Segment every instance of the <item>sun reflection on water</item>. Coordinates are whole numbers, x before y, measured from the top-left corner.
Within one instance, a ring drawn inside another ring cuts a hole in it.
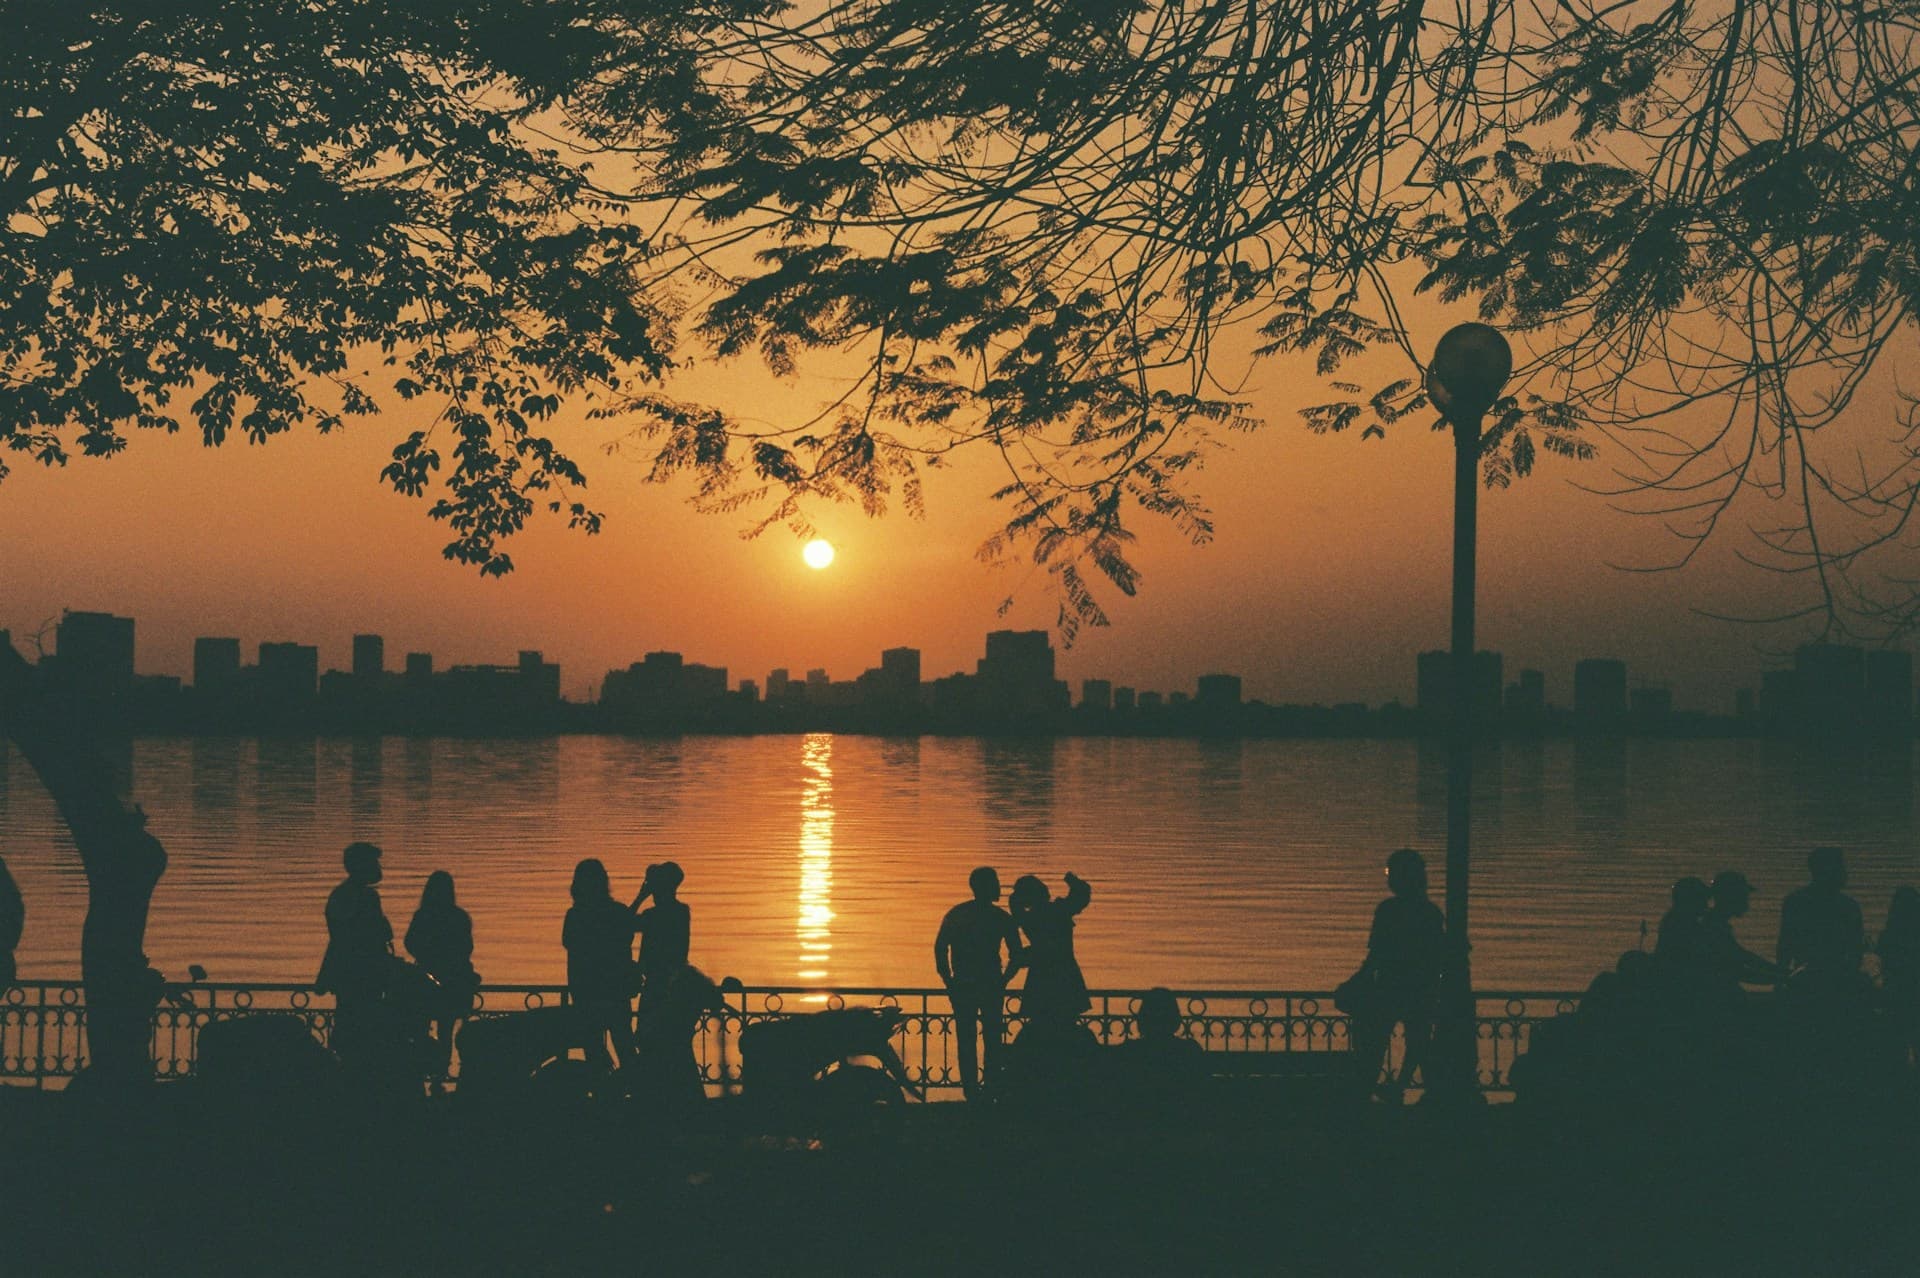
[[[829,957],[831,952],[833,823],[831,758],[833,737],[829,734],[809,734],[802,741],[803,778],[799,840],[800,872],[796,933],[799,949],[797,979],[806,984],[825,982],[829,976]]]

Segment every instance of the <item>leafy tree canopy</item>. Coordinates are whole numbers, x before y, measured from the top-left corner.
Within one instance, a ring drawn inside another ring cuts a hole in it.
[[[1056,574],[1065,629],[1102,617],[1088,566],[1124,592],[1138,585],[1127,551],[1139,511],[1211,535],[1192,477],[1223,430],[1255,425],[1220,350],[1310,356],[1332,391],[1304,412],[1309,428],[1383,433],[1411,413],[1430,423],[1401,309],[1409,290],[1435,290],[1525,338],[1532,354],[1489,421],[1488,482],[1527,473],[1541,449],[1581,457],[1609,438],[1622,482],[1694,544],[1756,500],[1753,557],[1817,583],[1808,605],[1846,628],[1897,632],[1920,612],[1899,568],[1919,476],[1904,416],[1890,421],[1861,395],[1914,330],[1920,0],[1809,6],[1781,0],[1562,3],[1253,0],[838,0],[802,5],[720,0],[697,7],[562,0],[424,6],[195,0],[154,19],[138,5],[39,6],[1,59],[7,110],[0,433],[33,456],[115,451],[130,424],[267,434],[415,399],[421,417],[387,474],[405,492],[436,488],[457,557],[503,571],[501,543],[543,499],[591,529],[575,466],[544,432],[561,397],[591,396],[599,414],[631,418],[654,477],[692,474],[702,505],[804,526],[811,501],[918,506],[920,473],[957,449],[993,446],[1006,461],[1008,521],[985,553],[1027,552]],[[650,382],[689,346],[793,371],[815,350],[859,358],[865,378],[812,420],[753,430],[709,406],[668,401]],[[393,361],[377,385],[349,373],[361,349]],[[1356,357],[1400,348],[1404,377]]]

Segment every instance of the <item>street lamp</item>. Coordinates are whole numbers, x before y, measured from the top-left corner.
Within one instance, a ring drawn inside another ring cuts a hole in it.
[[[1475,593],[1478,489],[1482,422],[1512,372],[1512,354],[1508,342],[1491,326],[1471,322],[1451,328],[1438,342],[1426,378],[1427,395],[1454,429],[1455,483],[1447,805],[1446,909],[1448,960],[1432,1058],[1441,1067],[1428,1084],[1437,1097],[1457,1100],[1475,1094],[1478,1069],[1476,1011],[1472,984],[1468,924],[1472,761],[1475,727],[1471,696],[1475,638]]]

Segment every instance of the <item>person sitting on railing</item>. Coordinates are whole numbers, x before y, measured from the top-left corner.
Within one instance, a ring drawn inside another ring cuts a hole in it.
[[[330,894],[325,909],[329,940],[315,984],[318,991],[335,995],[336,1004],[332,1046],[344,1063],[366,1064],[380,1053],[379,1006],[393,973],[392,931],[376,888],[383,878],[380,847],[357,841],[345,847],[342,858],[347,877]]]
[[[968,876],[973,898],[950,909],[943,918],[934,945],[935,968],[946,990],[952,1010],[962,1088],[968,1100],[976,1098],[982,1085],[977,1037],[985,1036],[985,1079],[993,1078],[1004,1036],[1003,1013],[1006,982],[1022,964],[1020,934],[1010,914],[998,905],[1002,886],[994,867],[978,867]]]
[[[3,858],[0,858],[0,994],[4,994],[13,984],[17,977],[15,952],[24,931],[25,911],[23,898]]]
[[[474,944],[470,915],[456,904],[454,879],[448,871],[439,870],[429,874],[417,909],[403,940],[408,953],[437,984],[429,1010],[434,1034],[431,1064],[434,1075],[444,1079],[449,1069],[456,1027],[470,1013],[481,979],[471,963]]]
[[[633,936],[641,928],[635,914],[646,894],[645,886],[629,907],[623,907],[613,898],[607,870],[599,859],[587,858],[577,864],[571,886],[572,905],[563,922],[562,942],[567,952],[568,989],[589,1061],[605,1066],[610,1043],[612,1065],[623,1068],[633,1053],[631,999],[635,993],[636,969],[632,954]]]

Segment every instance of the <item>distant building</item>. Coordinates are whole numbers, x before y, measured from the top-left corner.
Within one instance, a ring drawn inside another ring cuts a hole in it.
[[[1451,716],[1453,675],[1451,652],[1443,650],[1429,650],[1416,657],[1417,707],[1430,724],[1443,724]],[[1503,655],[1497,652],[1480,649],[1472,655],[1469,677],[1469,704],[1476,723],[1489,726],[1497,721],[1502,700],[1503,682]]]
[[[1137,702],[1138,708],[1142,713],[1157,711],[1163,708],[1164,700],[1162,694],[1156,691],[1143,691],[1138,694]]]
[[[1647,686],[1633,689],[1630,694],[1630,709],[1633,716],[1641,720],[1657,720],[1666,718],[1672,711],[1672,692],[1666,687]]]
[[[1119,686],[1113,689],[1113,707],[1116,713],[1132,713],[1136,708],[1136,690],[1126,686]]]
[[[884,650],[881,655],[881,670],[890,689],[900,696],[917,698],[921,681],[921,651],[907,646]]]
[[[789,696],[791,683],[789,670],[785,668],[776,668],[769,673],[766,682],[766,698],[768,702],[783,701]]]
[[[1914,681],[1912,654],[1900,649],[1877,649],[1866,653],[1865,674],[1866,713],[1869,726],[1878,731],[1905,735],[1913,731]]]
[[[434,661],[431,653],[419,652],[410,652],[405,655],[403,678],[409,686],[420,686],[430,682],[434,672]]]
[[[1545,713],[1546,707],[1544,673],[1538,670],[1522,669],[1515,683],[1509,685],[1506,692],[1505,707],[1509,715],[1521,718],[1537,718]]]
[[[1798,701],[1797,716],[1800,727],[1825,732],[1856,730],[1864,718],[1866,695],[1866,653],[1861,649],[1847,645],[1816,643],[1800,646],[1794,653],[1794,669]]]
[[[1168,694],[1166,703],[1169,709],[1178,709],[1188,706],[1193,699],[1183,691],[1174,691]]]
[[[757,703],[759,699],[759,688],[755,680],[749,679],[741,679],[738,684],[737,689],[738,694],[745,700]]]
[[[357,681],[378,681],[384,672],[384,640],[382,636],[373,634],[355,634],[352,639],[352,674]]]
[[[988,633],[984,657],[977,663],[974,690],[979,711],[994,719],[1031,717],[1066,708],[1069,700],[1067,685],[1055,678],[1055,654],[1047,631],[1002,631]]]
[[[91,694],[117,694],[131,689],[135,672],[135,620],[102,612],[64,612],[56,631],[56,668],[60,681],[77,690]]]
[[[1589,658],[1577,662],[1574,673],[1574,714],[1588,726],[1617,723],[1624,718],[1628,710],[1627,667],[1624,662],[1611,659]]]
[[[222,637],[200,637],[195,640],[193,654],[193,686],[199,693],[209,696],[224,696],[233,694],[239,686],[241,677],[241,643],[238,638]]]
[[[810,690],[817,688],[823,689],[829,686],[832,682],[828,673],[824,668],[815,668],[808,671],[806,677],[806,684]]]
[[[272,642],[260,644],[257,684],[260,699],[268,706],[282,710],[302,707],[316,695],[319,673],[317,647],[291,642]]]
[[[675,722],[705,714],[725,702],[728,690],[727,669],[686,662],[681,653],[656,650],[624,670],[609,671],[602,683],[600,704],[624,714],[651,721]]]
[[[1242,703],[1242,681],[1239,676],[1227,674],[1210,674],[1200,676],[1197,682],[1196,703],[1202,707],[1213,710],[1238,708]]]
[[[1114,690],[1111,683],[1104,679],[1088,679],[1082,681],[1080,707],[1084,710],[1105,713],[1114,709]]]

